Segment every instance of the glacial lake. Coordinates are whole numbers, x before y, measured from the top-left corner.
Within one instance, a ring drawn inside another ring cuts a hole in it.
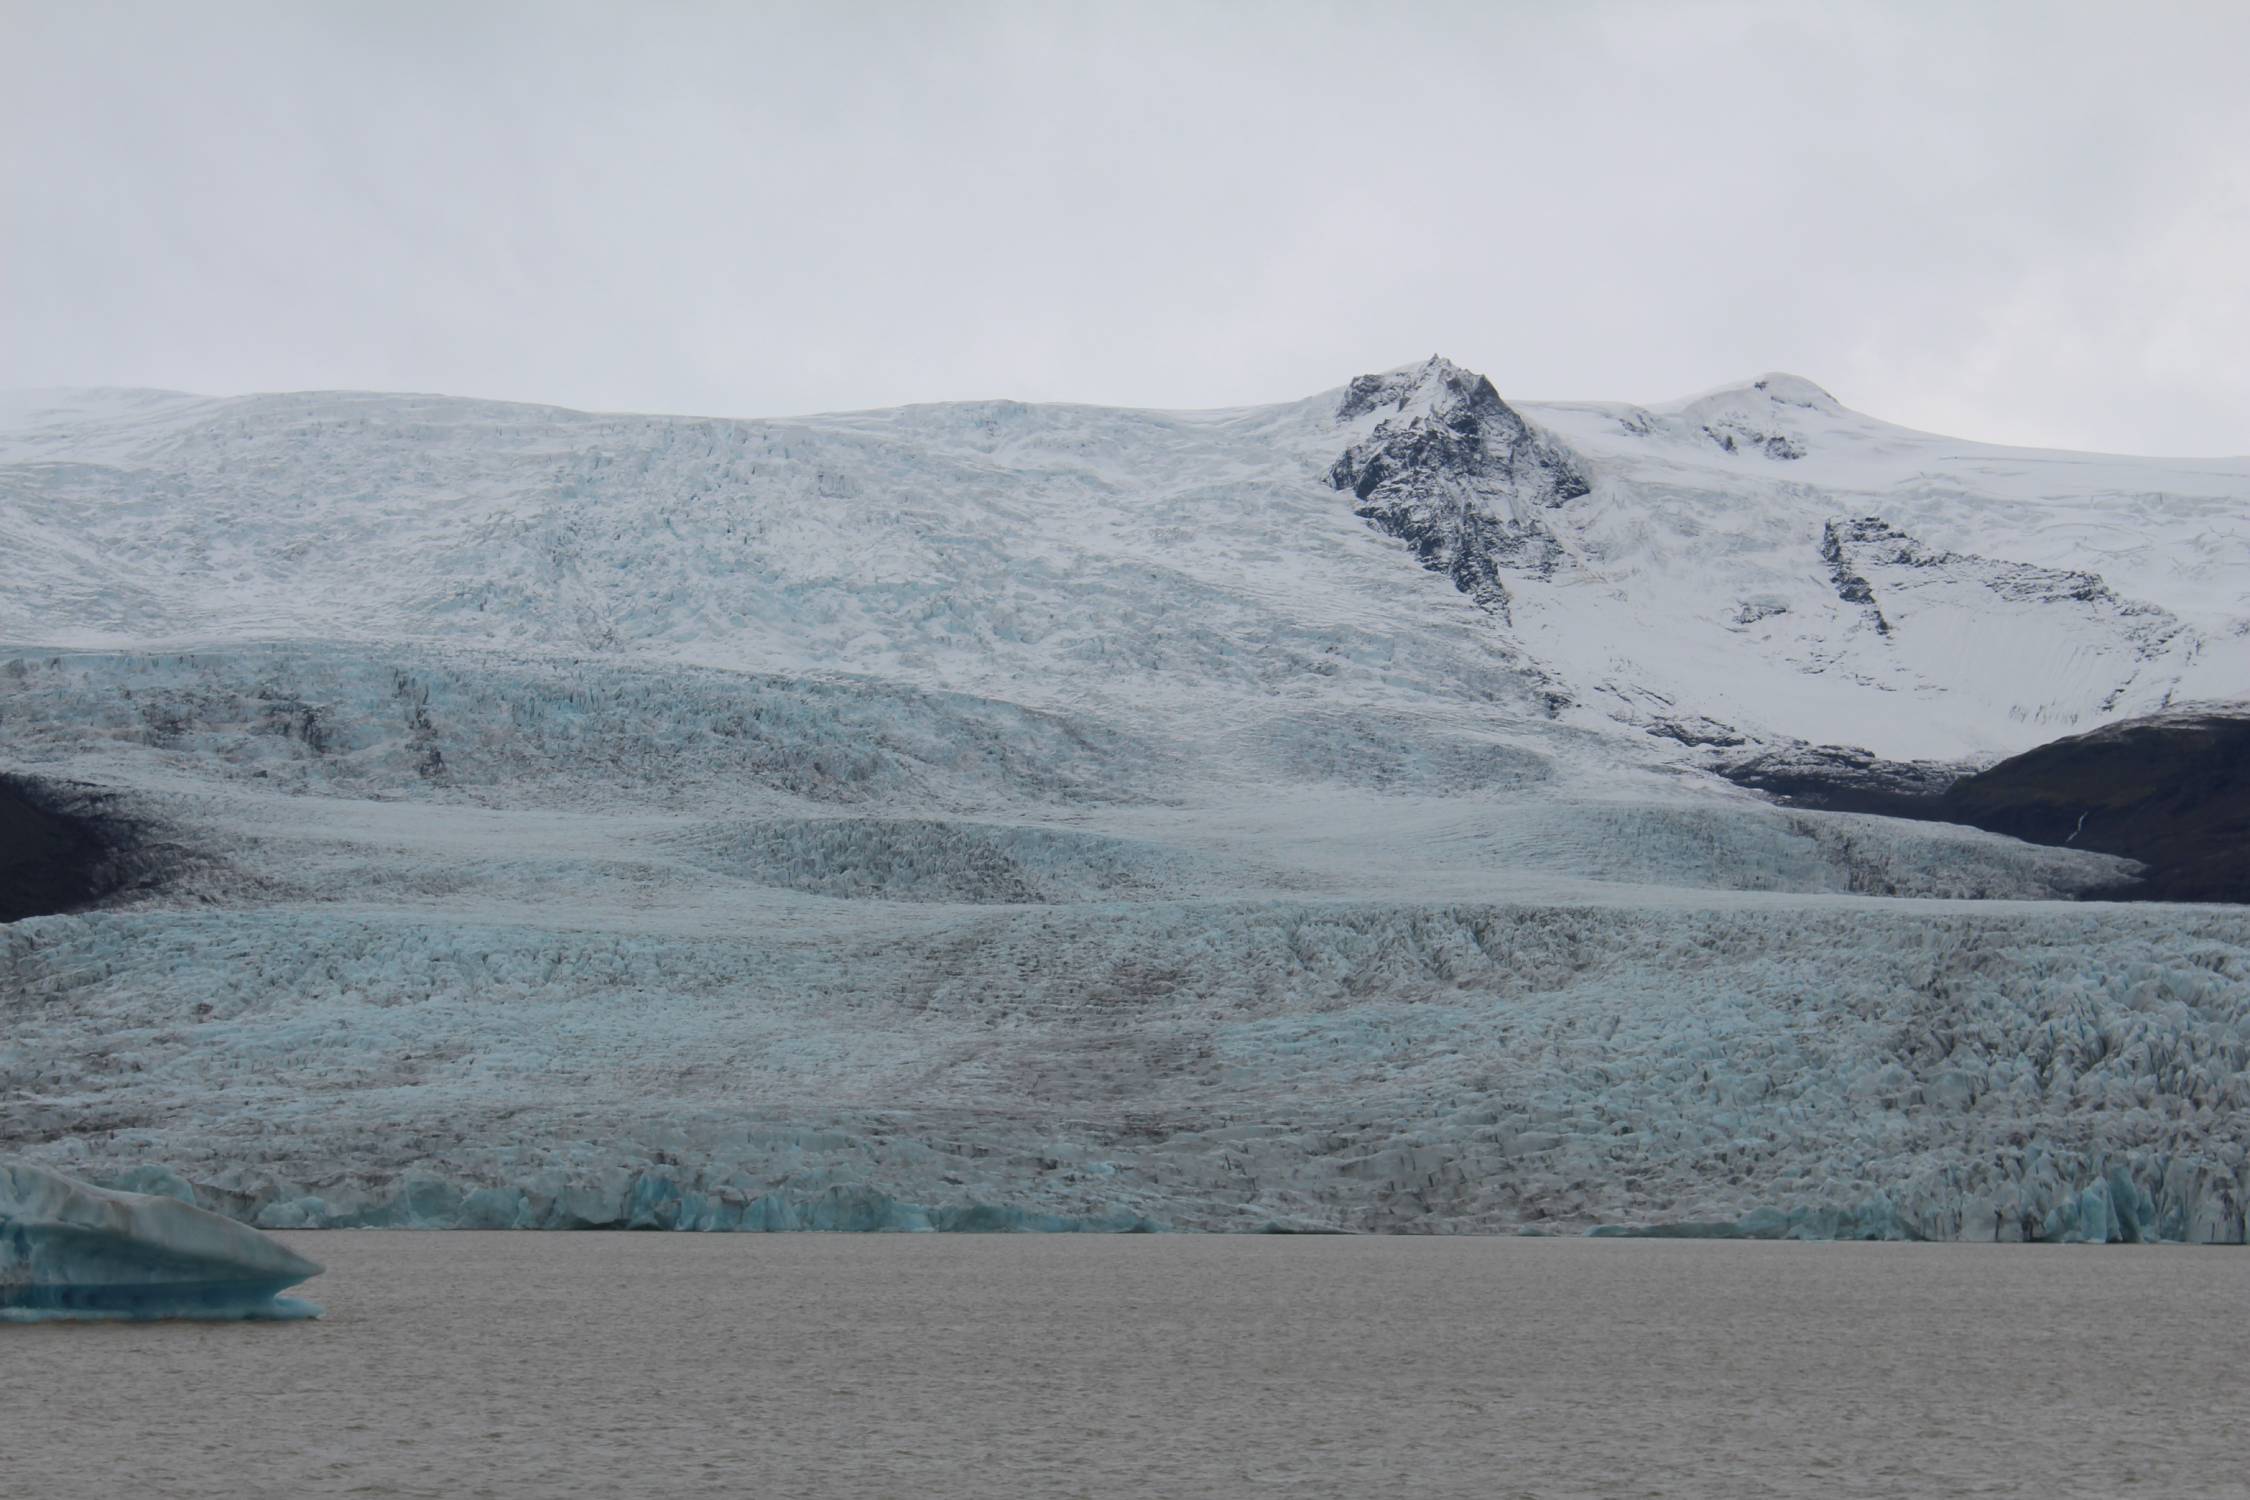
[[[2238,1248],[1738,1243],[1498,1239],[566,1234],[338,1232],[281,1236],[329,1267],[304,1293],[330,1310],[315,1324],[0,1327],[0,1494],[60,1500],[145,1496],[1348,1496],[1579,1497],[2244,1495],[2250,1479],[2250,1253]]]

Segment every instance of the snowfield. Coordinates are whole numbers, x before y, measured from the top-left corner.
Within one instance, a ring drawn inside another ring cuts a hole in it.
[[[2131,875],[2127,861],[1949,826],[1777,807],[1712,775],[1725,758],[1835,744],[1962,767],[2177,702],[2250,697],[2250,462],[2130,459],[1998,449],[1887,427],[1784,375],[1664,408],[1507,404],[1477,376],[1435,359],[1286,406],[1200,414],[972,403],[772,422],[609,416],[433,397],[72,392],[0,401],[0,770],[99,789],[142,839],[131,880],[100,908],[0,924],[0,1149],[90,1179],[187,1196],[261,1226],[1555,1230],[2070,1239],[2243,1239],[2250,1196],[2250,915],[2240,908],[2086,902]]]

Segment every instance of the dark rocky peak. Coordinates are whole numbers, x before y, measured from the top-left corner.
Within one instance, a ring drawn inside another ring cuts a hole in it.
[[[1337,419],[1347,425],[1380,413],[1371,431],[1336,460],[1327,477],[1331,486],[1356,497],[1355,514],[1412,546],[1424,567],[1449,574],[1460,590],[1505,619],[1509,596],[1502,575],[1510,570],[1546,577],[1569,555],[1541,514],[1588,493],[1590,487],[1573,454],[1523,420],[1483,377],[1435,356],[1421,366],[1355,379],[1347,388]]]
[[[1329,477],[1336,488],[1350,488],[1363,501],[1384,487],[1470,485],[1507,488],[1510,499],[1525,498],[1551,506],[1588,493],[1588,484],[1567,450],[1534,429],[1502,399],[1488,379],[1434,355],[1422,365],[1383,374],[1361,376],[1350,383],[1338,411],[1339,423],[1351,424],[1372,413],[1387,411],[1369,436],[1349,449],[1337,462]]]

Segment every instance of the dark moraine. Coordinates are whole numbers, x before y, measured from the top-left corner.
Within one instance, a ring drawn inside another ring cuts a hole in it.
[[[111,797],[83,784],[50,781],[25,775],[0,773],[0,923],[82,909],[126,890],[156,883],[176,852],[154,839],[147,824],[120,811]]]
[[[1861,748],[1842,746],[1796,746],[1779,750],[1761,749],[1720,767],[1721,773],[1739,785],[1768,794],[1787,805],[1825,811],[1861,813],[1922,820],[1938,820],[1946,790],[1972,771],[1970,765],[1923,761],[1890,761]],[[1706,734],[1704,743],[1724,743]],[[1666,737],[1685,738],[1667,730]]]

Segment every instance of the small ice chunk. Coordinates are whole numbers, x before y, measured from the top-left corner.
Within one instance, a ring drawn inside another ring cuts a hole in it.
[[[322,1268],[254,1229],[174,1198],[100,1189],[30,1163],[0,1160],[0,1321],[24,1322],[57,1319],[288,1319],[320,1316],[318,1306],[276,1294],[321,1272]]]

